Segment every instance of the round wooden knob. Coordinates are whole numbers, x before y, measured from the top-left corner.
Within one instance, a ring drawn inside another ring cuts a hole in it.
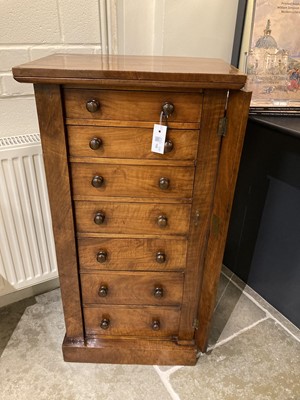
[[[165,190],[169,188],[170,182],[168,178],[162,177],[159,180],[159,188],[163,190]]]
[[[161,252],[157,252],[156,257],[157,264],[158,263],[164,263],[166,261],[166,257],[165,253]]]
[[[86,108],[89,112],[93,113],[98,111],[100,107],[100,103],[96,100],[95,99],[91,99],[86,102]]]
[[[91,183],[93,187],[98,188],[100,188],[103,184],[104,180],[105,179],[101,176],[95,175],[97,176],[94,176]]]
[[[102,144],[102,140],[100,138],[94,137],[96,138],[91,139],[89,143],[89,145],[92,150],[96,150],[100,148]]]
[[[161,287],[155,287],[154,292],[153,290],[154,297],[158,298],[162,298],[164,294],[163,288]]]
[[[95,224],[99,225],[103,224],[105,219],[105,215],[102,211],[98,211],[95,216],[94,219]]]
[[[160,321],[158,320],[154,320],[152,323],[152,328],[155,332],[156,331],[160,330]]]
[[[106,330],[109,328],[110,324],[110,320],[107,318],[103,318],[100,323],[100,328]]]
[[[162,215],[160,215],[157,220],[157,223],[160,228],[163,228],[167,226],[168,220],[166,216]]]
[[[98,294],[101,297],[106,297],[108,294],[108,287],[105,285],[101,285],[99,289]]]
[[[97,253],[96,260],[97,258],[97,262],[102,263],[106,262],[107,258],[107,252],[105,250],[101,250]]]
[[[165,102],[162,107],[163,114],[167,117],[168,117],[174,112],[174,108],[175,108],[173,104],[169,102]]]
[[[174,146],[172,141],[171,140],[167,140],[164,145],[164,153],[168,153],[172,151]]]

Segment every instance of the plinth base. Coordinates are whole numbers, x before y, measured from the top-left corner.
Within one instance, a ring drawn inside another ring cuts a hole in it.
[[[65,337],[62,347],[65,361],[70,362],[97,363],[126,364],[164,365],[195,365],[197,360],[196,356],[197,352],[195,345],[179,345],[174,342],[166,340],[127,339],[90,339],[83,341],[72,341]]]

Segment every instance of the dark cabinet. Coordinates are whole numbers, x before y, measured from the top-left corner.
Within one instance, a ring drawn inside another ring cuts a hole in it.
[[[300,327],[300,175],[300,118],[267,117],[262,118],[250,118],[248,122],[233,206],[224,258],[224,264],[234,272],[244,281],[296,325]]]

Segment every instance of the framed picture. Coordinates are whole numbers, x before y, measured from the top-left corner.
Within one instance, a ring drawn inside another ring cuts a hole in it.
[[[240,55],[238,67],[246,72],[248,76],[246,88],[253,93],[250,110],[251,115],[271,115],[300,116],[300,110],[300,0],[248,0],[247,4],[243,1],[244,10],[243,19],[243,31],[240,46]]]

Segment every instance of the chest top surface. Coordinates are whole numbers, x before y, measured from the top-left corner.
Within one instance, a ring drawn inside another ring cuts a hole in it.
[[[22,82],[45,83],[69,83],[77,81],[81,81],[81,83],[89,83],[88,80],[93,80],[95,84],[99,80],[113,80],[117,79],[129,82],[136,81],[145,82],[149,81],[172,82],[190,84],[196,87],[209,87],[235,89],[239,89],[243,87],[247,77],[234,67],[219,59],[180,57],[154,56],[95,55],[65,54],[55,54],[50,56],[18,66],[13,69],[14,78],[18,81]]]

